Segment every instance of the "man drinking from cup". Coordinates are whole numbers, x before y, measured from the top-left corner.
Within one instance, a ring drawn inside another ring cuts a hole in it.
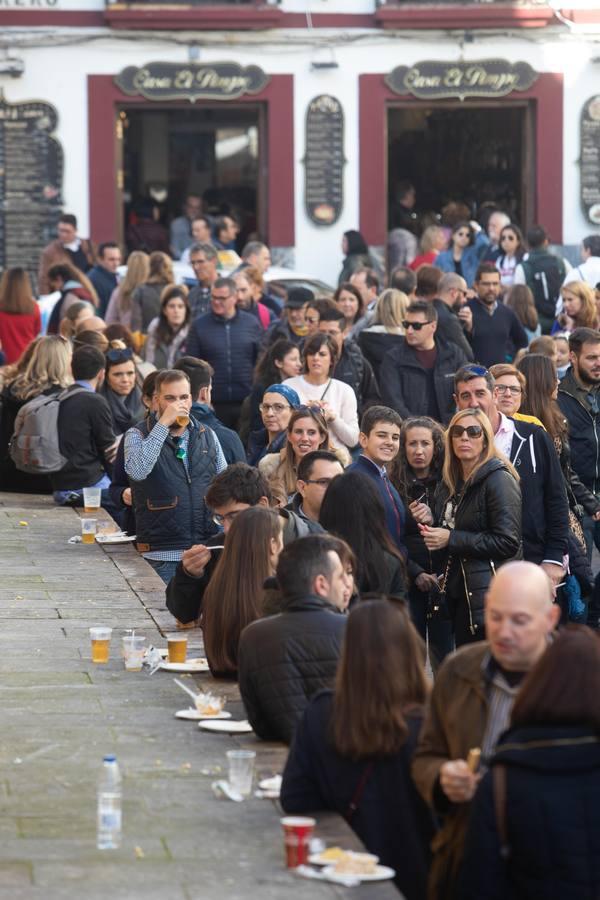
[[[125,436],[125,469],[130,479],[137,526],[137,548],[167,584],[170,580],[184,551],[192,545],[204,542],[216,529],[204,500],[206,491],[213,477],[227,467],[220,444],[213,431],[189,418],[192,401],[190,383],[186,374],[179,370],[164,370],[157,376],[155,388],[156,411],[146,420],[129,429]]]

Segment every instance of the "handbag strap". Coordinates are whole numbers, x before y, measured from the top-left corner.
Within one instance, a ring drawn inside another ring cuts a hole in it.
[[[332,379],[330,378],[325,388],[325,389],[320,398],[320,401],[323,401],[331,385],[332,381]]]
[[[500,843],[500,857],[505,860],[509,858],[511,854],[508,839],[506,814],[507,792],[507,777],[506,768],[503,764],[493,765],[492,772],[493,783],[494,805],[497,831]]]
[[[367,782],[373,769],[374,764],[372,760],[365,766],[353,796],[348,806],[346,814],[346,819],[349,823],[358,808]]]

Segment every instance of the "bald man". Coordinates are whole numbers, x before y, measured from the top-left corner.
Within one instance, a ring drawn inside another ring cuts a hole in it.
[[[98,316],[92,316],[80,322],[76,328],[76,335],[84,331],[94,331],[103,332],[106,327],[106,322]]]
[[[529,562],[518,561],[504,565],[492,581],[485,602],[486,641],[465,647],[448,657],[440,669],[431,696],[419,743],[413,759],[412,773],[418,789],[435,813],[443,818],[443,827],[433,843],[434,857],[431,872],[431,896],[445,900],[456,897],[455,883],[462,852],[471,801],[481,775],[470,770],[467,761],[471,749],[480,749],[483,768],[493,753],[500,734],[508,727],[512,707],[522,679],[545,651],[560,616],[560,609],[553,601],[554,589],[549,578],[542,569]]]

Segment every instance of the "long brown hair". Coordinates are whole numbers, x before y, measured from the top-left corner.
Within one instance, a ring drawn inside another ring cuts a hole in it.
[[[340,755],[356,760],[367,757],[390,756],[400,751],[407,737],[406,713],[412,708],[423,707],[429,692],[425,672],[425,646],[413,625],[405,605],[383,599],[363,600],[349,614],[335,685],[332,724],[332,735],[335,748]]]
[[[477,419],[483,430],[483,449],[479,460],[470,475],[468,481],[471,482],[480,468],[493,457],[501,460],[507,469],[517,482],[520,480],[516,471],[506,456],[495,448],[493,432],[488,418],[481,410],[477,409],[465,409],[457,412],[449,423],[445,436],[445,457],[443,467],[443,479],[452,496],[457,493],[457,486],[462,480],[462,468],[459,460],[455,454],[452,442],[451,433],[453,426],[465,418],[471,416]]]
[[[272,574],[270,560],[272,539],[278,540],[282,531],[282,521],[277,512],[265,507],[252,507],[238,514],[233,521],[226,540],[224,549],[203,598],[202,626],[206,655],[212,670],[216,672],[236,672],[239,637],[243,628],[262,615],[264,581]]]
[[[524,327],[531,331],[535,331],[538,325],[538,314],[534,302],[534,298],[532,292],[528,286],[524,285],[515,285],[509,289],[505,302],[506,305],[512,309],[519,320]]]
[[[5,270],[0,281],[0,311],[18,315],[30,315],[34,313],[36,306],[33,296],[30,279],[26,270],[21,267],[13,267]]]
[[[518,368],[525,378],[527,386],[520,412],[537,417],[553,439],[563,437],[567,429],[564,417],[556,400],[552,400],[552,394],[556,388],[557,382],[556,368],[553,363],[548,357],[541,354],[528,354],[518,363]]]
[[[600,736],[600,637],[586,626],[570,624],[563,628],[524,680],[513,708],[511,719],[512,726],[550,725],[591,726]]]

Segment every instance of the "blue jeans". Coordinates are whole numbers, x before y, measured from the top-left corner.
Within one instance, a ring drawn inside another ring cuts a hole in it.
[[[168,584],[174,575],[179,561],[172,561],[158,560],[146,558],[147,561],[166,584]]]

